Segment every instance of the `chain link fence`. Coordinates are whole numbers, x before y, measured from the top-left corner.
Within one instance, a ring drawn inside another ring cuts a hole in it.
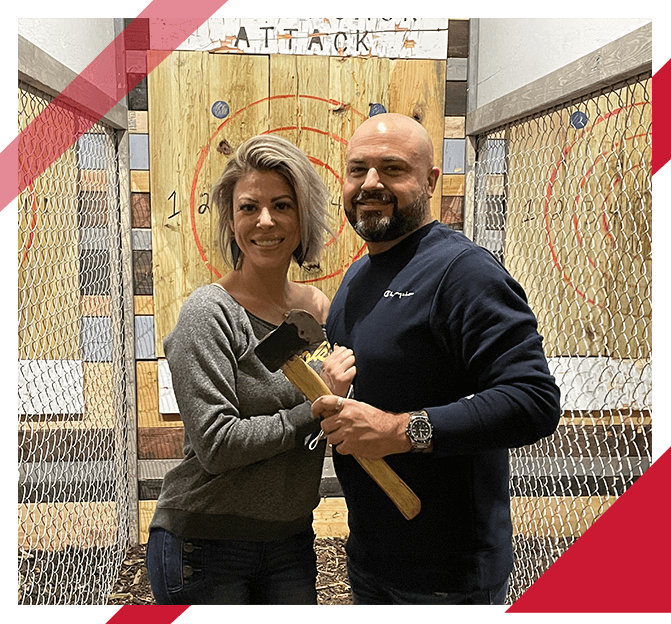
[[[651,370],[651,244],[652,232],[651,139],[652,133],[651,76],[645,75],[488,132],[477,140],[474,229],[476,242],[492,251],[524,287],[539,324],[551,370],[562,390],[563,414],[556,434],[532,446],[512,450],[510,459],[516,565],[507,601],[514,602],[651,464],[652,375]]]
[[[98,122],[19,195],[18,240],[18,472],[18,604],[104,604],[118,573],[129,539],[128,433],[125,365],[134,356],[124,352],[123,292],[121,273],[121,259],[118,155],[116,132]],[[18,94],[19,133],[49,105],[52,98],[28,85],[19,83]],[[63,128],[72,128],[85,121],[74,107],[59,106],[53,118],[62,120]],[[40,157],[38,144],[32,153],[20,153],[20,161]]]

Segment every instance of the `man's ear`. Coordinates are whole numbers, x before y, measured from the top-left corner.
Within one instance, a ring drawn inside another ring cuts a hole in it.
[[[436,187],[437,181],[440,176],[441,172],[439,167],[434,167],[430,170],[429,175],[427,180],[429,185],[429,196],[433,196]]]

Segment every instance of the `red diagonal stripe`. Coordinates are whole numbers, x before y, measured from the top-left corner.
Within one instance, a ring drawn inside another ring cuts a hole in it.
[[[671,515],[671,501],[668,492],[671,469],[671,449],[669,449],[535,582],[506,612],[519,613],[671,613],[671,598],[668,593],[669,577],[668,567],[671,556],[671,540],[669,536],[669,519]]]
[[[11,172],[18,162],[18,188],[5,184],[0,191],[0,210],[4,207],[41,174],[79,138],[107,113],[148,73],[224,4],[227,0],[197,0],[189,5],[189,18],[172,18],[171,15],[184,15],[183,4],[172,0],[153,0],[139,16],[113,41],[49,105],[39,116],[6,147],[0,155],[0,169]],[[142,20],[147,17],[162,35],[156,44],[152,38],[152,47],[162,50],[163,54],[155,55],[155,66],[148,66],[146,72],[135,75],[134,83],[127,84],[124,69],[126,42],[141,40]],[[73,105],[83,114],[71,115],[66,112]],[[162,25],[159,20],[167,20]]]
[[[189,606],[138,605],[128,605],[121,607],[113,617],[109,620],[107,624],[172,624]]]
[[[671,99],[671,60],[654,74],[652,82],[654,97],[657,104],[653,106],[654,145],[652,155],[652,171],[653,175],[671,159],[671,125],[666,105]]]

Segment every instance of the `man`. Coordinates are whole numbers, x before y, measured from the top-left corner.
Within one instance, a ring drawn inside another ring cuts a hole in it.
[[[338,401],[336,396],[323,396],[313,404],[313,414],[324,416],[322,427],[335,449],[334,463],[348,507],[350,534],[347,545],[348,567],[355,604],[503,604],[513,562],[509,491],[508,448],[531,444],[555,431],[560,413],[558,389],[548,369],[534,318],[522,289],[490,253],[431,218],[429,204],[440,172],[433,164],[433,148],[426,130],[413,119],[395,113],[372,116],[359,127],[349,142],[343,196],[348,220],[368,245],[369,254],[350,267],[332,303],[326,330],[331,342],[353,350],[357,363],[353,398]],[[423,506],[418,516],[408,522],[351,456],[385,459],[419,497]]]

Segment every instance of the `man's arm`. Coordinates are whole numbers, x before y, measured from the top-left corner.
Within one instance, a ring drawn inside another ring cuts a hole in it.
[[[508,448],[530,444],[552,433],[556,428],[560,413],[559,390],[549,372],[535,318],[527,303],[523,290],[496,261],[482,250],[465,252],[450,266],[435,297],[431,312],[431,327],[436,340],[447,357],[461,362],[465,396],[444,405],[416,405],[411,409],[426,410],[433,428],[432,451],[438,455],[474,453],[500,448]],[[322,413],[324,420],[322,426],[339,452],[373,458],[410,451],[412,446],[405,431],[409,418],[409,413],[394,414],[357,401],[346,401],[339,412],[336,408],[336,398],[324,397],[313,405],[313,413]]]

